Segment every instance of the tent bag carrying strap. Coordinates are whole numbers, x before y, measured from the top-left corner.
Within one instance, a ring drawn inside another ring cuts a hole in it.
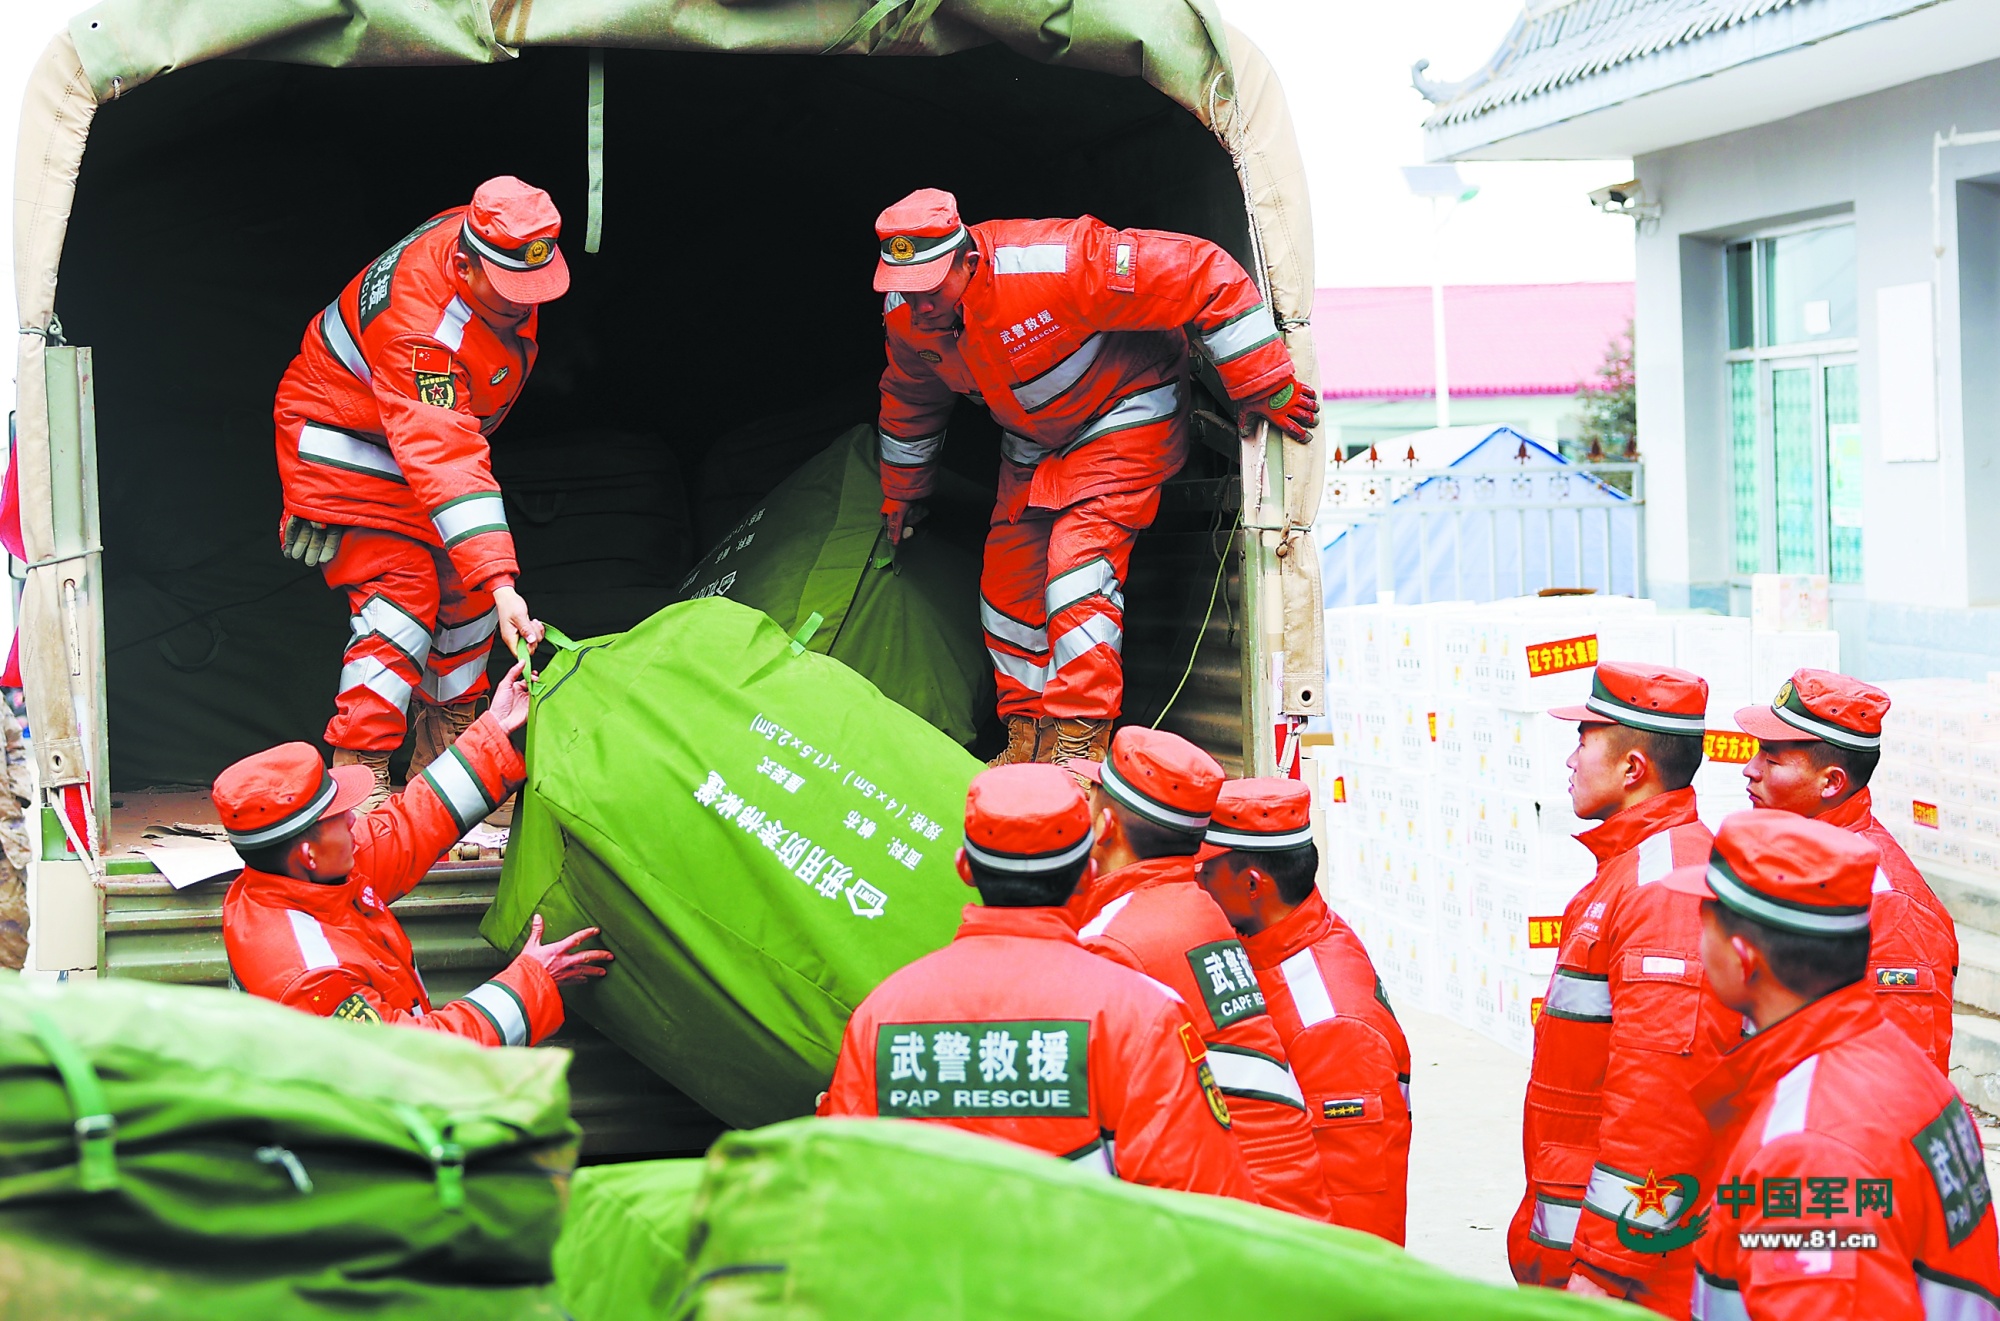
[[[413,1106],[399,1103],[391,1107],[414,1138],[425,1148],[425,1153],[432,1165],[440,1205],[447,1210],[458,1210],[464,1206],[464,1149],[460,1144],[447,1138],[436,1124],[420,1110]]]
[[[84,1192],[100,1192],[116,1188],[119,1182],[115,1156],[116,1116],[110,1112],[102,1085],[86,1054],[42,1011],[31,1012],[31,1021],[36,1035],[56,1070],[71,1106],[78,1155],[79,1185]]]
[[[818,630],[825,623],[823,615],[816,611],[811,613],[792,637],[790,648],[793,655],[802,655]],[[523,640],[517,639],[513,650],[523,669],[524,679],[532,694],[539,695],[541,690],[540,681],[532,666],[532,648]],[[544,640],[562,651],[577,651],[582,646],[553,625],[544,625]]]

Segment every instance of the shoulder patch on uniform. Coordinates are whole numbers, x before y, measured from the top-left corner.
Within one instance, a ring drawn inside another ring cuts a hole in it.
[[[438,346],[419,344],[414,346],[412,351],[413,369],[421,373],[449,373],[451,369],[450,353]]]
[[[427,405],[444,409],[455,408],[456,398],[455,384],[449,371],[436,372],[417,370],[414,375],[418,400]]]
[[[510,368],[503,365],[494,372],[489,379],[489,385],[497,386],[504,380],[509,373]]]
[[[1910,1139],[1932,1178],[1944,1208],[1949,1246],[1955,1248],[1974,1231],[1992,1204],[1978,1133],[1961,1099],[1954,1096],[1937,1117]]]
[[[329,1016],[336,1019],[379,1024],[383,1021],[379,1012],[359,993],[354,993],[336,1006]]]
[[[1197,1080],[1208,1103],[1209,1111],[1218,1124],[1225,1129],[1232,1128],[1232,1121],[1226,1101],[1215,1079],[1210,1065],[1205,1058],[1195,1066]]]
[[[1251,964],[1239,941],[1229,939],[1203,945],[1187,951],[1186,957],[1213,1021],[1219,1028],[1266,1012],[1265,999]]]
[[[961,1117],[1081,1117],[1089,1115],[1088,1022],[1081,1020],[1014,1021],[886,1023],[877,1027],[876,1084],[878,1114],[885,1117],[918,1118]]]
[[[1108,288],[1117,292],[1131,293],[1136,291],[1136,245],[1129,237],[1121,236],[1112,246],[1107,283]]]
[[[1894,988],[1915,987],[1919,984],[1919,970],[1915,968],[1899,968],[1883,967],[1875,970],[1875,978],[1877,986]]]
[[[1360,1119],[1367,1117],[1367,1097],[1351,1097],[1349,1098],[1326,1098],[1321,1103],[1322,1117],[1327,1120]]]

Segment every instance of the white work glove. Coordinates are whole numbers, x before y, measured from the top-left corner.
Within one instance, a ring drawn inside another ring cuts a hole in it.
[[[287,557],[299,561],[309,568],[320,567],[332,561],[338,553],[345,530],[342,526],[325,524],[288,515],[283,532],[282,550]]]

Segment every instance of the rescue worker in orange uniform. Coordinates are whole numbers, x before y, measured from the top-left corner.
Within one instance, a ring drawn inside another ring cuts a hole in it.
[[[366,764],[376,778],[365,811],[389,794],[388,758],[403,743],[413,701],[417,704],[415,774],[472,722],[476,702],[488,692],[487,659],[496,625],[510,649],[520,637],[538,643],[542,632],[515,585],[519,570],[499,488],[491,472],[487,439],[516,400],[535,361],[539,306],[567,290],[569,271],[557,243],[561,219],[547,193],[506,175],[481,184],[470,203],[433,216],[368,265],[312,320],[275,398],[277,458],[284,498],[281,547],[348,595],[351,618],[334,714],[324,733],[337,765]]]
[[[1868,981],[1883,1001],[1883,1012],[1929,1054],[1940,1071],[1949,1074],[1953,1018],[1953,986],[1960,954],[1955,922],[1902,847],[1873,815],[1868,785],[1880,757],[1881,731],[1891,701],[1884,691],[1851,677],[1823,670],[1801,669],[1792,676],[1769,707],[1749,707],[1735,713],[1739,728],[1759,739],[1759,749],[1744,769],[1750,800],[1758,807],[1792,812],[1855,832],[1877,847],[1882,869],[1875,882],[1873,931]]]
[[[874,288],[886,294],[887,366],[882,377],[879,424],[884,511],[892,543],[920,516],[958,394],[978,399],[1003,429],[1003,460],[981,577],[982,620],[1010,742],[994,764],[1102,757],[1122,701],[1123,591],[1133,540],[1157,516],[1161,485],[1186,462],[1190,405],[1189,350],[1194,347],[1213,363],[1246,429],[1261,418],[1302,442],[1317,419],[1317,396],[1298,378],[1271,314],[1251,276],[1217,245],[1185,234],[1111,227],[1091,218],[963,223],[951,193],[924,188],[884,211],[876,221],[880,248]]]
[[[233,982],[242,990],[321,1016],[430,1029],[491,1045],[534,1045],[558,1029],[564,1019],[560,986],[604,975],[610,952],[575,950],[595,927],[544,946],[541,917],[534,917],[524,950],[507,968],[457,1001],[435,1008],[413,960],[411,942],[389,906],[413,888],[448,848],[520,783],[526,770],[513,741],[525,724],[530,699],[515,667],[503,680],[489,710],[402,792],[365,817],[353,811],[375,787],[368,768],[349,764],[326,770],[314,748],[300,741],[283,745],[232,764],[213,782],[212,797],[231,842],[247,865],[224,897],[223,934]]]
[[[1336,1223],[1404,1244],[1411,1129],[1409,1048],[1368,955],[1354,931],[1330,910],[1315,885],[1319,862],[1309,817],[1310,793],[1301,782],[1276,778],[1229,780],[1221,790],[1196,863],[1198,879],[1241,937],[1306,1105]]]
[[[1580,724],[1578,746],[1569,759],[1572,808],[1578,817],[1603,823],[1577,837],[1598,859],[1597,874],[1565,907],[1557,963],[1537,1023],[1524,1115],[1523,1150],[1528,1189],[1508,1231],[1509,1260],[1517,1281],[1622,1297],[1669,1316],[1686,1317],[1692,1282],[1692,1237],[1683,1224],[1700,1205],[1711,1144],[1709,1127],[1688,1093],[1741,1034],[1741,1022],[1703,991],[1698,902],[1657,884],[1674,868],[1706,859],[1712,836],[1697,818],[1692,781],[1702,759],[1707,684],[1685,670],[1606,661],[1597,665],[1587,701],[1549,713]]]
[[[867,997],[850,1018],[828,1091],[819,1106],[820,1115],[897,1117],[941,1124],[1027,1146],[1129,1182],[1244,1199],[1251,1190],[1198,1036],[1172,994],[1156,983],[1083,951],[1062,906],[1092,867],[1090,810],[1073,777],[1053,767],[1026,765],[988,770],[973,780],[968,796],[959,871],[984,904],[967,906],[953,943],[895,972]]]
[[[1734,814],[1721,824],[1709,859],[1671,875],[1664,885],[1701,897],[1702,948],[1708,984],[1725,1005],[1749,1018],[1756,1030],[1697,1089],[1719,1133],[1711,1220],[1699,1244],[1692,1316],[1703,1321],[1934,1321],[2000,1317],[2000,1248],[1979,1132],[1963,1100],[1914,1042],[1885,1016],[1883,999],[1869,987],[1871,896],[1879,859],[1872,841],[1856,832],[1787,813],[1759,811]]]
[[[1163,731],[1134,726],[1119,730],[1103,763],[1069,762],[1066,768],[1094,782],[1090,806],[1095,819],[1097,877],[1080,889],[1071,906],[1084,947],[1154,978],[1177,993],[1206,1045],[1213,1073],[1227,1102],[1258,1201],[1317,1221],[1331,1220],[1333,1212],[1299,1084],[1286,1061],[1284,1046],[1248,956],[1228,920],[1195,879],[1194,863],[1224,778],[1220,765],[1187,740]]]

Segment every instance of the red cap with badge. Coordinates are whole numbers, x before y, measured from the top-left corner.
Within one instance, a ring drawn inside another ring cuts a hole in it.
[[[1310,820],[1310,791],[1304,783],[1284,778],[1260,777],[1228,780],[1220,790],[1203,843],[1194,860],[1200,863],[1232,851],[1275,852],[1299,848],[1314,841]]]
[[[569,287],[569,270],[557,242],[562,220],[549,194],[512,176],[499,176],[480,185],[466,211],[461,233],[467,246],[479,255],[491,284],[502,297],[519,304],[537,304],[559,298]]]
[[[1705,680],[1688,671],[1672,667],[1603,660],[1594,669],[1592,694],[1580,705],[1549,709],[1548,714],[1556,719],[1588,723],[1613,723],[1657,733],[1703,735],[1708,691]]]
[[[375,787],[374,772],[365,765],[345,765],[328,770],[311,744],[293,741],[243,759],[224,770],[213,783],[211,795],[231,844],[240,849],[262,849],[292,840],[320,821],[343,814],[361,803]]]
[[[1800,669],[1785,683],[1769,707],[1746,707],[1735,714],[1739,728],[1763,742],[1792,742],[1823,741],[1849,750],[1864,751],[1880,749],[1884,719],[1892,703],[1885,691],[1846,675],[1818,669]]]
[[[1181,736],[1141,726],[1128,726],[1116,731],[1105,762],[1067,760],[1062,769],[1096,783],[1118,805],[1157,825],[1176,831],[1198,833],[1206,831],[1226,774],[1212,757]]]
[[[971,240],[960,218],[954,195],[943,190],[926,188],[914,192],[880,214],[875,224],[880,248],[873,288],[879,292],[927,292],[939,288],[950,271],[950,256]]]
[[[1086,859],[1094,843],[1088,802],[1072,775],[1049,764],[1014,764],[982,771],[971,783],[966,801],[964,851],[966,858],[984,869],[1014,875],[1032,875],[1060,871]]]
[[[1788,812],[1752,809],[1734,814],[1722,821],[1707,862],[1674,869],[1662,883],[1669,889],[1715,899],[1731,910],[1769,926],[1808,935],[1839,936],[1868,929],[1874,881],[1881,858],[1875,845],[1852,831]]]

